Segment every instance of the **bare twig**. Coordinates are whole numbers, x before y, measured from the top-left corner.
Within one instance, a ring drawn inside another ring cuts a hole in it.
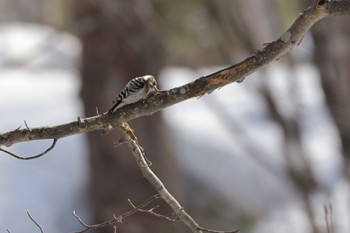
[[[132,153],[143,175],[148,181],[156,190],[159,194],[162,199],[169,205],[177,216],[179,220],[188,226],[193,232],[198,233],[202,233],[203,231],[212,232],[224,233],[225,231],[216,231],[205,229],[207,228],[200,227],[198,223],[189,215],[175,198],[171,194],[166,188],[159,178],[154,173],[149,166],[144,166],[147,162],[144,156],[143,148],[139,145],[138,140],[132,129],[130,127],[128,123],[124,122],[120,126],[120,128],[124,134],[125,139],[128,141],[128,144],[131,149],[133,153]],[[226,231],[228,233],[233,232],[237,232],[235,231]]]
[[[73,214],[74,216],[78,221],[81,225],[87,228],[86,231],[88,230],[91,228],[92,228],[92,226],[87,224],[82,220],[80,216],[77,215],[75,210],[73,210]],[[85,231],[81,231],[81,232],[85,232]]]
[[[131,149],[133,153],[132,153],[143,175],[151,184],[156,190],[159,194],[162,199],[169,205],[180,220],[184,223],[194,232],[200,233],[203,231],[199,230],[199,225],[195,221],[184,209],[180,204],[168,191],[164,185],[160,180],[150,168],[149,166],[145,166],[147,163],[144,157],[143,151],[139,145],[137,138],[133,131],[127,123],[123,122],[120,126],[121,129],[124,134],[125,138],[128,142],[128,144]]]
[[[100,115],[97,105],[96,108],[96,115]]]
[[[116,224],[121,223],[126,218],[136,213],[139,209],[143,209],[144,208],[149,204],[160,197],[159,194],[156,194],[151,197],[139,205],[136,206],[132,209],[117,217],[113,215],[113,219],[97,224],[90,225],[84,222],[81,218],[76,212],[74,209],[73,214],[73,215],[84,228],[83,230],[75,232],[76,233],[83,233],[88,231],[113,225],[116,232]]]
[[[5,153],[10,155],[11,156],[17,158],[15,159],[26,160],[30,160],[38,158],[46,154],[54,148],[56,144],[57,140],[58,139],[53,139],[52,145],[47,149],[43,152],[39,154],[32,156],[25,157],[19,156],[0,147],[0,151],[4,152]]]
[[[41,233],[44,233],[44,231],[42,227],[38,224],[36,220],[34,220],[34,219],[30,214],[28,210],[27,213],[27,214],[31,221],[39,228]]]
[[[350,15],[350,0],[341,0],[339,1],[318,1],[312,6],[308,8],[300,15],[286,32],[278,39],[269,43],[262,49],[257,51],[252,55],[241,62],[203,77],[199,78],[193,82],[165,91],[160,91],[141,102],[125,106],[121,108],[113,114],[104,114],[83,119],[81,122],[76,121],[51,127],[44,127],[11,131],[0,135],[0,145],[10,146],[13,144],[25,141],[44,139],[57,139],[81,133],[99,130],[108,131],[122,123],[142,116],[153,114],[165,108],[194,97],[200,97],[207,93],[210,93],[219,88],[234,82],[240,82],[247,76],[271,62],[280,58],[297,46],[311,27],[317,22],[326,17],[340,15]]]
[[[148,209],[141,209],[141,208],[136,211],[141,212],[153,215],[157,217],[165,219],[169,221],[174,222],[178,220],[178,218],[173,219],[167,216],[154,212],[155,209],[160,207],[158,206],[152,208],[147,210]],[[128,201],[133,208],[136,208],[136,206],[132,203],[130,199],[128,199]]]
[[[28,126],[26,121],[24,119],[24,123],[28,131],[30,131],[30,128]]]

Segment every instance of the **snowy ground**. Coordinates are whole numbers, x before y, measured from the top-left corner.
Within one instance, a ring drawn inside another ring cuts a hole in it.
[[[79,54],[79,43],[74,37],[62,34],[57,34],[58,39],[54,41],[55,45],[47,52],[46,44],[49,36],[53,36],[55,32],[47,28],[36,26],[23,25],[23,26],[10,25],[0,27],[0,58],[2,65],[0,71],[0,132],[4,132],[25,126],[24,121],[31,127],[61,124],[76,119],[82,112],[81,103],[78,96],[80,84],[74,62]],[[39,159],[30,161],[19,161],[1,153],[0,164],[0,232],[6,232],[6,228],[13,232],[38,232],[38,230],[29,219],[26,214],[27,209],[36,220],[42,224],[46,232],[71,232],[75,223],[72,213],[72,209],[76,209],[86,217],[88,212],[84,197],[86,184],[87,162],[83,136],[74,136],[59,141],[55,149],[45,156]],[[21,155],[33,155],[40,152],[52,142],[48,141],[18,144],[9,149]],[[32,57],[36,59],[26,59]]]
[[[208,182],[211,187],[226,198],[227,203],[239,203],[241,208],[254,216],[263,217],[252,233],[309,232],[306,222],[302,204],[284,176],[282,171],[284,166],[283,152],[281,146],[281,131],[267,118],[265,106],[257,93],[257,87],[262,78],[257,73],[251,76],[242,84],[235,84],[225,87],[199,99],[193,99],[171,107],[165,111],[164,116],[172,131],[178,151],[177,156],[181,165],[191,176]],[[324,104],[324,98],[320,89],[320,85],[316,70],[309,66],[300,66],[293,77],[287,71],[283,64],[272,65],[266,70],[269,84],[274,90],[274,96],[278,99],[278,103],[287,117],[293,114],[293,106],[290,102],[289,78],[296,78],[298,101],[301,107],[304,146],[317,179],[325,189],[327,194],[323,190],[316,194],[313,201],[318,224],[324,227],[324,204],[332,203],[334,210],[334,218],[337,232],[350,232],[350,224],[349,200],[350,194],[348,185],[341,177],[341,156],[339,152],[338,137]],[[192,81],[191,79],[210,73],[216,69],[210,71],[206,69],[198,71],[176,68],[168,68],[163,73],[163,85],[166,89]],[[256,154],[253,158],[245,148],[254,146]],[[260,163],[260,159],[265,161],[268,165]],[[221,112],[229,112],[225,116]]]
[[[300,205],[291,188],[285,185],[282,171],[284,163],[280,155],[281,131],[267,118],[264,104],[256,93],[257,87],[262,78],[255,74],[250,77],[241,85],[233,84],[216,91],[211,95],[181,103],[164,110],[164,116],[174,138],[180,164],[187,174],[206,183],[222,195],[228,203],[239,202],[246,211],[264,216],[252,232],[256,233],[273,232],[307,232]],[[56,32],[49,28],[30,25],[13,25],[0,26],[0,132],[5,132],[19,127],[25,127],[24,119],[30,127],[58,124],[74,120],[81,115],[81,105],[78,94],[80,84],[77,74],[77,62],[80,50],[78,41],[73,37],[66,34]],[[18,161],[1,153],[0,160],[0,232],[6,232],[6,228],[14,232],[39,232],[26,216],[27,209],[41,223],[48,232],[57,233],[74,231],[77,225],[71,214],[73,209],[77,209],[83,217],[88,218],[88,206],[84,196],[86,185],[87,163],[84,136],[73,136],[59,141],[57,147],[45,157],[32,161]],[[341,161],[338,149],[338,138],[324,105],[324,100],[320,91],[317,73],[312,67],[306,66],[301,67],[293,74],[288,73],[282,64],[270,66],[267,70],[269,84],[275,91],[274,93],[285,115],[291,114],[292,110],[290,103],[290,78],[296,79],[298,101],[302,107],[302,116],[304,129],[305,145],[315,173],[320,182],[329,190],[328,195],[315,193],[314,204],[320,224],[324,223],[323,205],[327,200],[333,204],[336,226],[340,233],[350,232],[349,214],[349,187],[342,179],[340,173]],[[162,88],[166,89],[183,84],[213,70],[207,69],[197,71],[181,68],[166,68],[159,79]],[[22,155],[36,154],[51,142],[21,143],[9,149]],[[252,142],[259,153],[254,157],[249,156],[246,149]],[[268,167],[264,167],[259,162],[259,158],[268,161]]]

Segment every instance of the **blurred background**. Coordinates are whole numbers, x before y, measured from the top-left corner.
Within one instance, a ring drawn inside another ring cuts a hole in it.
[[[240,232],[261,233],[290,232],[299,233],[350,233],[350,93],[350,38],[349,17],[336,17],[319,22],[305,37],[301,45],[284,57],[250,76],[241,84],[232,84],[203,97],[183,102],[148,117],[143,117],[130,122],[156,172],[169,189],[201,226],[221,230],[239,228]],[[144,1],[136,0],[0,0],[0,133],[25,126],[24,119],[29,127],[50,126],[73,121],[79,117],[88,117],[107,111],[111,106],[111,102],[129,79],[147,74],[157,77],[160,89],[169,89],[186,83],[240,61],[280,36],[313,0],[179,0],[175,1],[155,0]],[[156,193],[142,176],[126,145],[112,146],[121,136],[117,129],[106,136],[96,132],[61,139],[53,151],[38,160],[20,161],[1,153],[0,162],[0,232],[39,232],[26,215],[28,210],[47,233],[73,232],[82,229],[72,214],[73,208],[88,223],[99,223],[125,212],[131,208],[127,198],[136,204]],[[118,232],[191,232],[180,222],[173,223],[139,212],[118,225]],[[51,142],[39,141],[12,146],[9,150],[24,156],[41,152]],[[170,216],[172,211],[160,200],[158,211]],[[94,232],[113,232],[112,226]]]

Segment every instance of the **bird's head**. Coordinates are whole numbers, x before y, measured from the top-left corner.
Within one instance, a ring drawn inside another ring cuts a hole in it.
[[[150,92],[154,91],[158,91],[157,85],[157,81],[156,80],[152,75],[145,75],[147,76],[143,76],[144,81],[145,80],[149,87],[149,90]]]

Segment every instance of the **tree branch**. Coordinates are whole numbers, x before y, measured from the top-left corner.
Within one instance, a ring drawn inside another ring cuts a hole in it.
[[[177,218],[173,219],[167,216],[154,212],[155,209],[159,207],[159,205],[154,207],[153,207],[150,209],[146,209],[138,208],[137,211],[140,212],[146,213],[157,217],[165,219],[169,221],[174,222],[178,220]],[[137,208],[131,201],[129,198],[128,201],[133,208]],[[158,194],[157,194],[158,196],[160,195]]]
[[[44,230],[43,229],[37,222],[30,214],[28,210],[27,213],[27,214],[30,219],[39,229],[41,233],[44,233]]]
[[[245,77],[271,62],[280,58],[295,47],[300,44],[307,31],[318,21],[329,16],[346,15],[350,14],[350,0],[330,1],[319,0],[312,6],[308,8],[300,15],[286,32],[281,37],[274,41],[266,44],[264,48],[256,52],[241,62],[198,79],[192,82],[179,87],[164,91],[159,91],[154,95],[141,102],[131,104],[121,108],[113,114],[104,114],[91,117],[64,124],[51,127],[46,127],[19,129],[0,134],[0,146],[4,145],[10,146],[16,143],[27,141],[43,139],[58,139],[76,134],[99,130],[109,131],[124,121],[128,121],[142,116],[151,115],[165,108],[194,97],[200,97],[205,94],[209,94],[217,89],[234,82],[242,82]]]
[[[77,215],[75,210],[73,211],[73,215],[84,228],[83,230],[75,232],[76,233],[82,233],[86,232],[90,230],[96,229],[108,226],[117,224],[118,223],[122,223],[123,220],[128,217],[134,214],[140,210],[141,209],[145,207],[152,202],[160,197],[158,194],[156,194],[149,198],[138,206],[131,206],[134,208],[117,217],[114,216],[114,218],[110,220],[106,221],[102,223],[90,225],[85,223],[81,218]]]
[[[211,232],[212,233],[235,233],[239,230],[229,231],[220,231],[210,230],[199,226],[199,224],[189,215],[175,198],[171,194],[164,185],[161,181],[151,169],[146,160],[144,154],[142,147],[139,145],[138,140],[132,129],[130,128],[129,123],[123,122],[120,127],[136,161],[143,175],[159,194],[162,199],[170,206],[180,221],[181,221],[185,224],[195,233]]]
[[[24,157],[20,156],[17,155],[0,147],[0,151],[4,152],[5,153],[10,155],[11,156],[17,158],[15,159],[26,160],[30,160],[38,158],[44,155],[50,151],[55,147],[57,140],[58,139],[53,139],[52,145],[47,149],[41,153],[33,156]]]

